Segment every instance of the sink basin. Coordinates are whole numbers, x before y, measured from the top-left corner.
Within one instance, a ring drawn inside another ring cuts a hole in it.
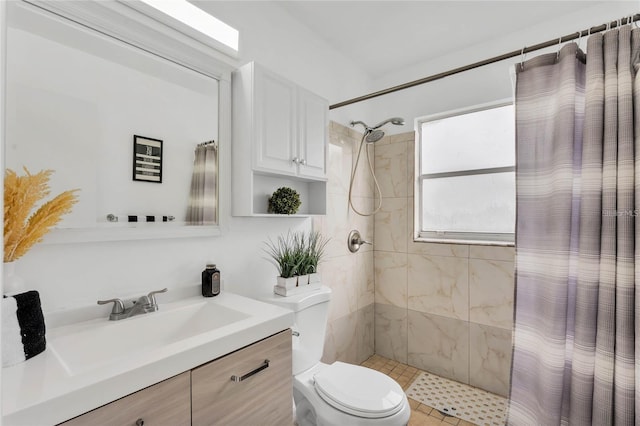
[[[57,424],[216,359],[291,327],[294,319],[292,311],[226,291],[215,298],[204,298],[199,295],[199,286],[194,288],[176,289],[174,301],[160,301],[158,311],[116,321],[108,321],[108,312],[96,319],[96,306],[74,309],[45,315],[47,348],[44,352],[22,363],[2,369],[2,424],[18,426],[31,426],[37,424]]]
[[[218,304],[202,301],[180,306],[161,305],[159,311],[140,315],[118,321],[98,320],[76,325],[54,329],[47,337],[48,348],[59,360],[70,375],[76,375],[122,359],[147,353],[152,350],[165,347],[201,334],[206,333],[248,318],[248,314]]]

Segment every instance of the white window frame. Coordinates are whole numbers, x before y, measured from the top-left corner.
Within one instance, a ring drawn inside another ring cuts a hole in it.
[[[421,174],[422,168],[422,125],[427,122],[434,121],[514,104],[513,99],[509,98],[491,102],[416,118],[415,123],[416,134],[415,151],[415,174],[416,178],[414,184],[414,241],[425,242],[452,243],[465,244],[514,246],[515,233],[458,232],[448,231],[423,231],[422,222],[423,210],[422,188],[424,180],[432,178],[439,178],[510,172],[515,172],[515,163],[513,166],[466,170],[454,172],[446,172]]]

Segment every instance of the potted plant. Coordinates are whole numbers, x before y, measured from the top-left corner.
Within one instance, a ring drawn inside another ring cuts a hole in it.
[[[312,266],[311,264],[312,260],[309,254],[309,250],[307,236],[301,232],[294,234],[293,240],[294,252],[297,260],[298,270],[298,286],[306,285],[309,284],[309,275],[312,271]]]
[[[320,282],[320,278],[317,271],[318,265],[324,254],[325,245],[329,242],[318,232],[312,231],[308,233],[300,232],[293,233],[289,232],[285,236],[280,235],[276,241],[268,240],[265,251],[270,257],[270,261],[277,267],[278,271],[276,290],[281,290],[283,295],[293,294],[290,290],[303,287]]]
[[[320,276],[318,272],[318,266],[324,255],[325,248],[329,240],[325,238],[317,231],[311,231],[308,237],[308,263],[307,272],[309,275],[309,284],[320,282]]]
[[[268,212],[270,213],[291,215],[296,213],[301,204],[300,196],[298,192],[291,188],[287,187],[280,187],[272,194],[268,201]]]
[[[270,238],[266,245],[266,252],[271,258],[272,263],[277,267],[279,275],[277,278],[277,285],[289,289],[297,287],[297,277],[300,259],[295,250],[294,239],[290,232],[286,236],[280,235],[275,243]]]

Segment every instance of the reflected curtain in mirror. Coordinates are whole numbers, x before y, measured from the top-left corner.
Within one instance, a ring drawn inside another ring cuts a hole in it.
[[[213,141],[209,141],[198,145],[195,150],[195,154],[193,172],[186,220],[187,224],[194,225],[209,224],[216,223],[217,219],[217,154],[217,144]]]

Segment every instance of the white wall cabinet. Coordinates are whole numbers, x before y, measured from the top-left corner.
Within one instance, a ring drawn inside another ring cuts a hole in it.
[[[292,354],[291,329],[279,333],[203,365],[105,405],[61,424],[65,426],[112,425],[192,425],[196,426],[211,425],[248,425],[255,424],[279,426],[293,424],[292,405]]]
[[[326,184],[328,101],[252,61],[234,72],[232,78],[233,114],[233,145],[232,149],[233,165],[233,214],[237,216],[251,216],[267,214],[268,197],[279,187],[287,186],[297,190],[301,196],[302,202],[299,215],[326,214]]]

